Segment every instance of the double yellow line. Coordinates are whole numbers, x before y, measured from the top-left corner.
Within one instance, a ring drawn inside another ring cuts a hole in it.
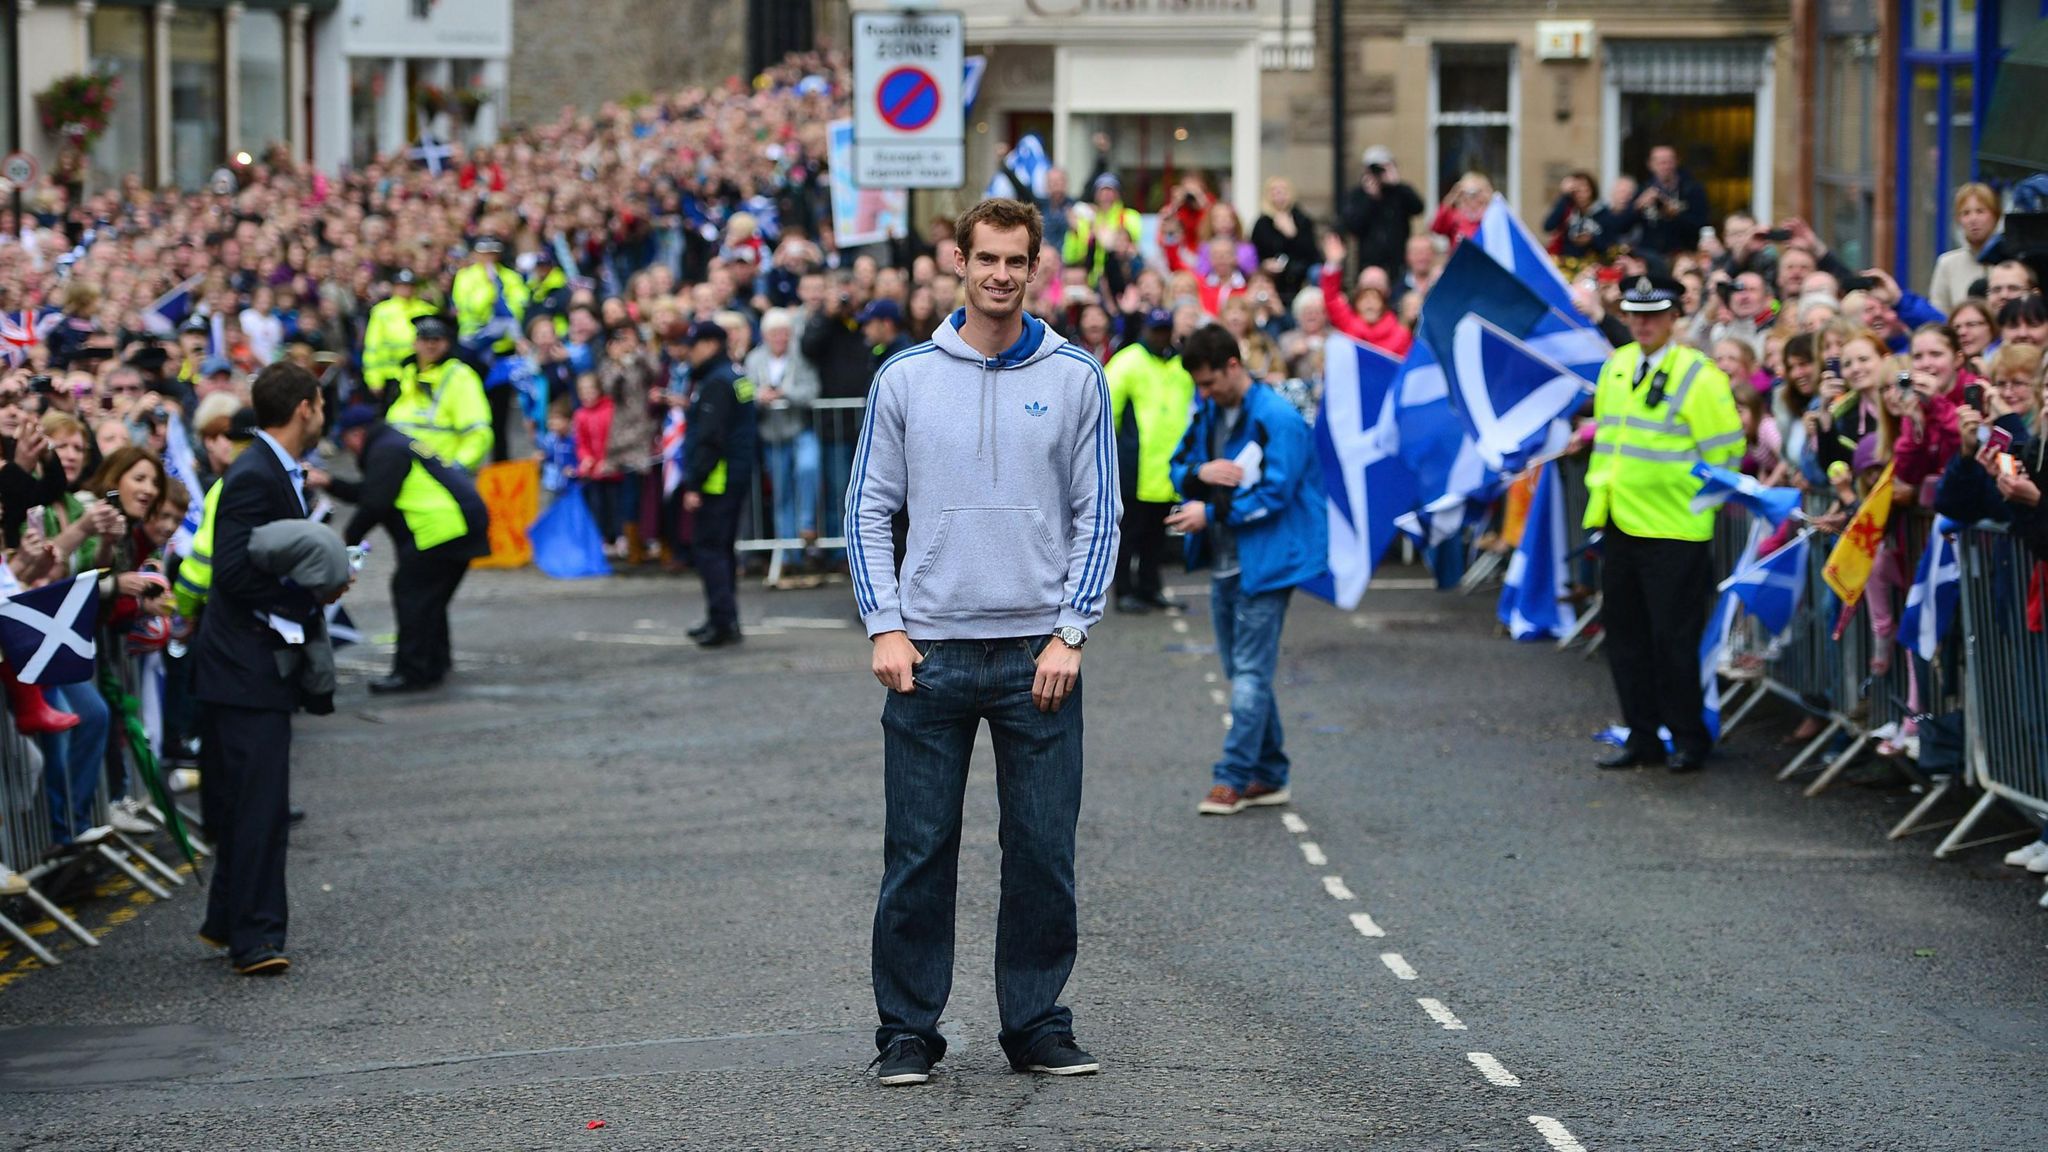
[[[149,892],[139,888],[126,876],[115,876],[96,886],[93,893],[95,903],[126,898],[108,910],[100,922],[86,927],[96,938],[104,938],[115,929],[136,919],[144,908],[159,901]],[[17,952],[27,952],[10,940],[0,940],[0,991],[4,991],[15,983],[46,967],[36,956],[25,954],[16,957]],[[32,936],[55,938],[44,943],[54,953],[77,952],[81,947],[76,940],[60,933],[56,922],[46,918],[23,927]],[[181,863],[177,869],[181,875],[191,876],[194,870],[190,863]],[[59,906],[65,915],[80,919],[75,907]]]

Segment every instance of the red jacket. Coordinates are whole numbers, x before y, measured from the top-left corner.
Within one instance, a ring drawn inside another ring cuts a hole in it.
[[[1321,287],[1326,309],[1332,327],[1352,338],[1375,346],[1396,357],[1405,356],[1414,341],[1412,335],[1391,309],[1384,311],[1378,321],[1369,323],[1359,316],[1342,291],[1341,269],[1326,265],[1321,275]]]
[[[606,480],[619,478],[620,472],[606,467],[606,457],[616,403],[608,396],[601,396],[596,404],[578,408],[573,415],[573,430],[578,470],[584,479]]]
[[[1467,217],[1448,203],[1439,208],[1430,225],[1430,231],[1448,237],[1453,251],[1459,242],[1476,234],[1481,224],[1481,219]]]
[[[1927,477],[1940,475],[1961,447],[1955,406],[1947,396],[1923,397],[1921,429],[1917,436],[1910,424],[1903,427],[1894,445],[1894,485],[1907,491],[1916,491]]]

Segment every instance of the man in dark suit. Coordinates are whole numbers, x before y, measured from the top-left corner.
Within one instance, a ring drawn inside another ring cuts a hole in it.
[[[309,593],[255,568],[248,551],[253,530],[269,522],[306,517],[307,508],[301,459],[318,441],[326,418],[319,381],[304,369],[286,362],[264,369],[251,388],[259,432],[224,475],[214,537],[212,589],[193,652],[196,697],[202,707],[202,781],[205,824],[217,851],[201,938],[227,950],[236,973],[275,976],[290,967],[284,952],[287,918],[285,875],[288,811],[291,714],[299,705],[298,687],[281,672],[276,652],[320,618],[323,606]]]

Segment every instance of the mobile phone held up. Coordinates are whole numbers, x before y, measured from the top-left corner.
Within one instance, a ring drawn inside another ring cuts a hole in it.
[[[2012,432],[2007,427],[1991,426],[1985,441],[1985,446],[1992,451],[2001,455],[2008,455],[2013,441]]]

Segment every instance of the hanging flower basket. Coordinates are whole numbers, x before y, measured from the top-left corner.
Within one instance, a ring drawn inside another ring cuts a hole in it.
[[[422,84],[416,88],[416,101],[420,110],[429,116],[436,116],[448,110],[450,106],[448,93],[438,85]]]
[[[45,133],[61,139],[81,151],[88,150],[109,126],[120,84],[120,77],[103,72],[62,76],[35,97],[40,122]]]
[[[481,87],[469,87],[455,90],[455,102],[465,122],[474,123],[481,110],[492,103],[493,95],[488,89]]]

